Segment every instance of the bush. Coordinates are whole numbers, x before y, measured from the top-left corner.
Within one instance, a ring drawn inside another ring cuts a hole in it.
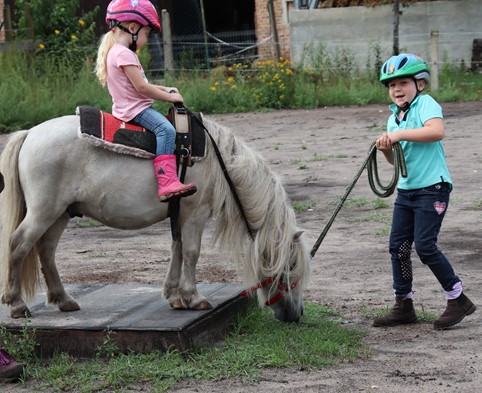
[[[168,75],[162,80],[157,80],[150,74],[149,79],[152,83],[179,88],[189,109],[196,112],[215,113],[258,111],[285,108],[312,108],[339,105],[364,105],[378,103],[389,104],[388,93],[378,81],[377,71],[380,55],[374,48],[373,64],[367,64],[367,70],[361,72],[352,65],[350,54],[342,51],[317,57],[319,61],[314,67],[291,64],[288,60],[256,62],[252,64],[236,64],[230,67],[220,67],[210,70],[186,70]],[[93,59],[88,57],[72,62],[69,55],[54,57],[11,51],[0,55],[0,133],[31,127],[47,119],[74,113],[77,105],[91,105],[110,112],[112,103],[107,90],[102,88],[95,77]],[[440,90],[428,92],[440,102],[460,100],[479,100],[482,89],[482,79],[479,74],[470,71],[464,66],[447,66],[440,69]],[[167,113],[170,104],[156,101],[153,106],[162,113]],[[146,70],[149,56],[145,50],[140,56]]]
[[[17,0],[16,5],[18,26],[17,27],[17,38],[24,38],[27,25],[26,7],[30,6],[36,43],[36,55],[65,61],[82,66],[83,60],[87,57],[93,58],[96,53],[97,38],[94,30],[95,26],[94,18],[100,7],[98,6],[91,12],[79,17],[80,4],[79,0],[58,0],[53,2],[49,0],[37,0],[32,2],[25,0]]]

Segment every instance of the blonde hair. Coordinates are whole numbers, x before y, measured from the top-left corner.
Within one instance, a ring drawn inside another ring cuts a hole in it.
[[[102,38],[98,49],[97,56],[95,71],[96,75],[100,82],[102,86],[106,86],[107,80],[107,56],[109,51],[116,42],[115,31],[111,30],[105,34]]]

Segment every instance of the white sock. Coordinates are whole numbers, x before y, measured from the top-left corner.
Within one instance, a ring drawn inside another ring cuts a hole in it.
[[[462,291],[462,284],[459,280],[453,287],[451,291],[445,291],[445,296],[447,300],[453,300],[457,298],[461,295]]]
[[[403,297],[405,299],[403,300],[408,299],[413,299],[414,297],[414,293],[412,292],[410,292]]]
[[[402,298],[403,300],[408,299],[413,299],[414,297],[414,293],[412,291],[407,294],[402,296],[398,296],[394,295],[396,298]]]

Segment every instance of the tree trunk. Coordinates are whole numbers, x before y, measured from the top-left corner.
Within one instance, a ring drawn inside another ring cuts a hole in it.
[[[393,26],[394,24],[393,37],[393,54],[398,56],[399,52],[399,31],[400,9],[400,4],[399,0],[394,0],[393,13],[394,11],[394,19]]]

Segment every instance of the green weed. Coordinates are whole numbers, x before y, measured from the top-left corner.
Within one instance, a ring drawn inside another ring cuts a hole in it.
[[[314,208],[316,204],[314,201],[310,200],[307,201],[295,202],[291,205],[296,213],[300,213]]]
[[[95,220],[90,218],[82,218],[76,220],[75,225],[76,228],[87,228],[98,227],[102,226],[102,224]]]

